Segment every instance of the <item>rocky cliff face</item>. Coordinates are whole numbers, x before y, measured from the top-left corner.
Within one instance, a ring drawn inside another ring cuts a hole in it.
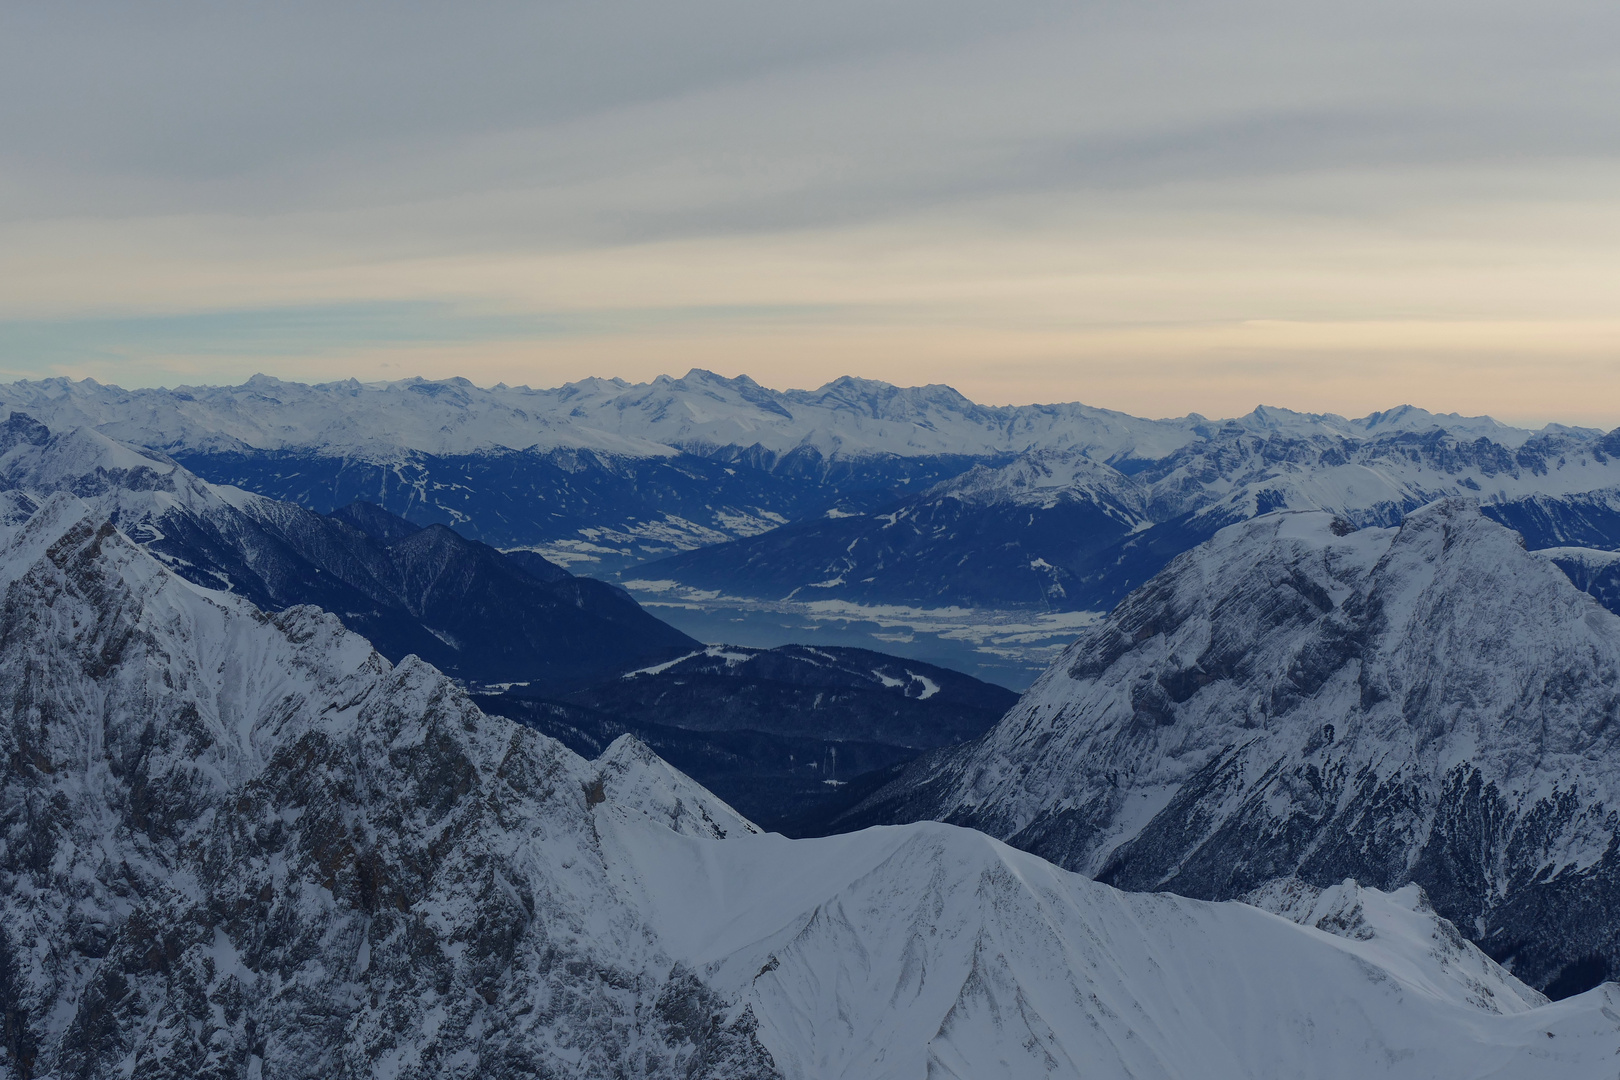
[[[1064,865],[1131,889],[1164,889],[1203,898],[1235,898],[1279,876],[1327,886],[1350,878],[1382,888],[1421,883],[1440,912],[1529,981],[1556,994],[1584,988],[1620,969],[1620,620],[1582,594],[1550,563],[1525,552],[1518,537],[1457,499],[1410,514],[1399,528],[1357,530],[1328,513],[1274,514],[1232,527],[1177,560],[1072,646],[999,725],[977,742],[933,756],[857,810],[849,822],[933,817],[980,827]]]
[[[764,1076],[773,1071],[745,1016],[721,1016],[718,998],[672,964],[604,878],[591,811],[605,796],[603,778],[560,745],[510,723],[488,721],[435,670],[416,660],[394,668],[331,617],[308,607],[268,616],[233,598],[204,594],[167,572],[76,499],[58,495],[27,524],[4,555],[5,600],[0,622],[0,750],[7,763],[0,795],[0,1005],[5,1010],[5,1066],[12,1076]]]

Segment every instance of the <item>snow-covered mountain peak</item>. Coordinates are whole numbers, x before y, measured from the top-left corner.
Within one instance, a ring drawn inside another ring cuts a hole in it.
[[[1249,414],[1226,422],[1237,429],[1259,434],[1277,433],[1297,437],[1313,434],[1328,434],[1346,437],[1367,438],[1393,432],[1419,433],[1442,429],[1462,439],[1483,438],[1515,449],[1535,434],[1531,430],[1505,425],[1488,416],[1464,416],[1455,412],[1440,414],[1405,404],[1387,410],[1376,411],[1364,417],[1353,419],[1330,413],[1308,413],[1272,406],[1259,405]],[[1579,434],[1588,438],[1602,434],[1595,429],[1568,428],[1558,424],[1556,430]]]
[[[930,489],[923,495],[924,499],[950,498],[972,506],[1030,506],[1050,511],[1065,501],[1092,503],[1132,528],[1146,525],[1146,500],[1141,488],[1112,467],[1096,462],[1079,450],[1033,450],[1002,466],[979,465]]]
[[[0,453],[0,489],[35,500],[56,492],[69,492],[93,503],[103,515],[144,543],[162,535],[158,521],[177,508],[188,515],[211,515],[227,510],[227,501],[219,491],[164,455],[127,446],[92,428],[81,427],[52,434],[43,426],[14,412],[11,425],[31,425],[28,439],[12,440],[0,434],[0,446],[10,445]],[[260,499],[243,492],[233,493],[236,505]]]
[[[600,796],[612,808],[639,813],[677,833],[714,839],[759,833],[759,828],[706,789],[670,765],[633,735],[623,734],[590,764],[598,773],[593,798]]]
[[[0,457],[0,468],[9,484],[49,491],[73,487],[84,491],[121,487],[138,490],[175,489],[178,465],[165,458],[127,446],[90,427],[75,428],[52,435],[41,426],[34,426],[29,440],[14,442]],[[32,423],[31,419],[13,413],[13,422]]]
[[[1498,1013],[1519,1013],[1546,1005],[1548,998],[1502,969],[1437,913],[1421,887],[1412,883],[1388,893],[1359,885],[1353,878],[1327,887],[1316,887],[1294,877],[1275,880],[1243,896],[1242,901],[1314,929],[1367,944],[1387,967],[1402,969],[1415,984],[1429,984],[1438,997],[1453,994],[1460,988],[1479,1008]],[[1437,972],[1446,976],[1442,985],[1432,984]]]

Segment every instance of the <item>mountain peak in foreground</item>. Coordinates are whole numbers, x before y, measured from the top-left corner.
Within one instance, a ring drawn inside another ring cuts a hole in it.
[[[1122,886],[1223,900],[1291,875],[1323,887],[1350,878],[1387,890],[1419,882],[1440,911],[1527,981],[1557,994],[1583,989],[1620,969],[1620,942],[1612,915],[1620,896],[1620,621],[1466,500],[1453,498],[1414,512],[1398,528],[1357,530],[1327,512],[1275,513],[1230,527],[1174,561],[1068,649],[999,725],[975,743],[930,757],[856,811],[865,821],[931,817],[974,825],[1064,865]]]
[[[75,496],[56,493],[0,546],[0,755],[0,1073],[9,1077],[626,1078],[712,1080],[1190,1076],[1228,1078],[1612,1077],[1619,997],[1611,986],[1549,1006],[1422,912],[1368,892],[1355,896],[1371,934],[1334,934],[1244,905],[1122,893],[970,831],[933,823],[802,842],[754,833],[628,741],[595,764],[520,726],[482,715],[448,679],[414,657],[392,666],[331,616],[305,606],[273,615],[177,578]]]

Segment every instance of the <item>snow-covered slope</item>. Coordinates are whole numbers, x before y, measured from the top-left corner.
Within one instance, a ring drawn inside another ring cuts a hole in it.
[[[91,426],[126,442],[166,449],[202,450],[316,448],[326,453],[389,457],[408,449],[442,456],[500,448],[584,448],[634,456],[670,455],[673,449],[755,445],[779,454],[808,446],[827,456],[1019,453],[1031,449],[1075,449],[1101,462],[1120,458],[1157,459],[1221,426],[1197,416],[1153,421],[1075,403],[1021,406],[981,406],[943,385],[904,388],[846,376],[814,390],[772,391],[743,376],[729,379],[697,368],[680,379],[662,376],[646,384],[592,378],[553,389],[479,388],[464,379],[306,385],[257,375],[242,386],[136,390],[58,379],[0,385],[0,406],[27,411],[53,428]],[[1233,423],[1249,433],[1356,437],[1442,428],[1515,446],[1530,434],[1485,418],[1466,418],[1403,407],[1356,420],[1263,407]]]
[[[978,465],[919,494],[868,514],[841,514],[790,525],[753,537],[670,557],[637,571],[647,578],[673,580],[692,587],[771,599],[841,600],[883,604],[1070,607],[1069,592],[1076,580],[1074,570],[1114,543],[1148,526],[1143,487],[1109,466],[1072,451],[1032,451],[1000,466]]]
[[[1273,881],[1243,896],[1243,902],[1331,934],[1367,944],[1368,954],[1376,955],[1382,967],[1403,971],[1410,982],[1438,981],[1437,992],[1451,996],[1459,987],[1474,1004],[1495,1011],[1512,1012],[1545,1004],[1548,998],[1509,974],[1461,935],[1454,925],[1437,914],[1421,888],[1411,883],[1391,893],[1361,886],[1351,878],[1335,886],[1317,887],[1293,877]]]
[[[620,815],[604,815],[603,837],[610,874],[644,911],[670,953],[759,1019],[759,1037],[786,1078],[855,1080],[1000,1080],[1004,1078],[1168,1078],[1234,1080],[1584,1076],[1608,1078],[1620,1029],[1620,993],[1612,985],[1552,1007],[1438,922],[1378,894],[1362,893],[1363,933],[1343,937],[1291,922],[1248,905],[1119,892],[965,829],[923,824],[799,842],[771,835],[718,842],[673,837]]]
[[[588,792],[588,798],[605,800],[640,813],[677,833],[717,839],[760,832],[759,828],[714,795],[668,764],[631,734],[621,735],[592,763],[598,774],[600,787]]]
[[[1577,590],[1562,573],[1461,499],[1411,513],[1398,529],[1362,529],[1326,513],[1275,513],[1230,528],[1178,559],[1072,646],[993,730],[976,743],[927,759],[858,812],[854,821],[937,818],[975,825],[1061,863],[1119,884],[1213,898],[1235,897],[1275,877],[1297,875],[1320,886],[1351,878],[1385,889],[1420,882],[1443,913],[1532,984],[1559,989],[1620,970],[1620,817],[1620,620]]]
[[[330,617],[305,607],[271,616],[175,577],[75,496],[55,494],[0,549],[0,754],[0,940],[1,1074],[22,1077],[634,1077],[648,1080],[933,1077],[1609,1076],[1619,1023],[1612,988],[1541,1008],[1501,973],[1381,953],[1378,939],[1339,938],[1250,907],[1121,894],[962,829],[922,825],[805,843],[728,828],[726,839],[676,805],[722,810],[628,744],[594,764],[517,725],[485,716],[432,667],[413,661],[394,668]]]
[[[1187,446],[1140,476],[1148,489],[1149,512],[1157,521],[1192,511],[1220,510],[1233,518],[1273,509],[1320,509],[1333,511],[1365,523],[1391,523],[1408,510],[1446,496],[1472,496],[1493,504],[1531,496],[1587,492],[1620,485],[1620,445],[1578,434],[1548,433],[1514,441],[1470,437],[1457,431],[1394,432],[1356,440],[1313,433],[1308,437],[1238,433],[1231,424],[1217,438]]]

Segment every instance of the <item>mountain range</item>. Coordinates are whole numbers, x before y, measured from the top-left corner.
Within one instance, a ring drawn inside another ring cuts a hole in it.
[[[583,683],[696,647],[696,642],[646,613],[624,591],[602,582],[576,577],[535,557],[520,563],[439,525],[420,528],[373,507],[348,507],[329,517],[236,489],[208,484],[168,458],[121,444],[85,427],[54,433],[32,418],[15,412],[0,428],[0,488],[31,501],[62,490],[93,501],[118,525],[173,569],[200,585],[236,592],[267,611],[312,603],[333,612],[395,661],[413,653],[447,672],[477,682]]]
[[[618,586],[569,573],[529,550],[502,553],[441,525],[418,526],[369,503],[351,503],[328,515],[204,481],[160,453],[128,447],[87,428],[56,433],[21,413],[0,424],[0,491],[15,522],[54,492],[69,492],[89,500],[167,567],[200,586],[233,592],[269,612],[310,604],[332,612],[394,663],[413,655],[470,685],[486,708],[519,719],[593,757],[630,732],[774,828],[836,801],[841,779],[907,762],[918,753],[980,734],[1013,704],[1015,693],[949,670],[866,650],[708,648],[649,614]]]
[[[502,450],[591,450],[614,456],[665,456],[724,447],[753,447],[779,456],[810,449],[826,458],[1011,454],[1037,449],[1075,449],[1099,461],[1156,460],[1222,426],[1198,415],[1156,421],[1076,403],[985,407],[942,385],[903,388],[873,380],[845,376],[814,390],[773,391],[744,376],[729,378],[697,368],[680,378],[664,376],[643,384],[592,378],[550,389],[476,386],[464,378],[366,383],[351,380],[310,386],[259,375],[236,387],[196,386],[127,390],[89,380],[19,381],[0,389],[0,405],[27,412],[53,427],[92,426],[115,438],[167,451],[277,451],[315,448],[337,456],[390,460],[405,451],[447,457]],[[1324,434],[1355,438],[1441,427],[1467,438],[1483,436],[1513,447],[1532,433],[1482,417],[1439,415],[1404,406],[1357,419],[1262,407],[1235,422],[1249,433]],[[1598,433],[1552,425],[1546,431]]]
[[[134,390],[58,379],[0,385],[0,406],[27,413],[54,429],[90,427],[123,442],[163,452],[204,477],[326,513],[355,500],[370,501],[420,524],[446,523],[468,536],[503,548],[532,546],[554,557],[612,569],[825,515],[880,510],[899,496],[952,478],[977,464],[1001,464],[1029,452],[1066,451],[1127,472],[1232,432],[1268,438],[1361,440],[1443,429],[1464,442],[1482,437],[1513,451],[1535,434],[1492,421],[1402,407],[1355,419],[1266,408],[1224,423],[1195,416],[1155,421],[1079,404],[982,406],[941,385],[907,388],[847,376],[812,391],[774,391],[751,381],[698,371],[641,385],[596,378],[548,390],[476,387],[464,379],[306,385],[257,376],[241,386]],[[1554,425],[1541,433],[1581,442],[1602,433]]]
[[[1536,540],[1620,548],[1620,431],[1600,438],[1558,432],[1530,436],[1515,448],[1480,437],[1469,441],[1449,431],[1396,432],[1359,440],[1335,435],[1255,435],[1234,424],[1127,474],[1076,451],[1031,451],[999,466],[982,465],[876,511],[788,525],[765,533],[672,556],[637,569],[638,576],[767,599],[816,596],[864,603],[1107,610],[1175,557],[1233,523],[1278,509],[1327,509],[1359,525],[1387,525],[1441,497],[1466,496],[1480,499],[1500,521],[1527,526]]]
[[[709,1078],[1094,1077],[1606,1077],[1612,1073],[1620,1000],[1609,986],[1552,1005],[1459,937],[1417,893],[1283,884],[1243,905],[1118,892],[968,830],[928,823],[808,841],[767,835],[627,738],[592,763],[524,726],[484,715],[445,677],[417,659],[393,665],[331,616],[305,605],[274,614],[177,576],[79,496],[60,491],[3,529],[0,772],[0,1069],[16,1077],[580,1077]]]
[[[593,379],[548,390],[474,386],[465,380],[305,385],[258,376],[241,386],[135,390],[58,379],[0,385],[0,401],[62,431],[82,426],[178,462],[202,478],[327,515],[362,500],[421,526],[441,525],[508,553],[526,548],[556,565],[618,580],[690,637],[768,648],[812,637],[956,666],[1024,687],[1062,645],[1038,626],[1001,634],[995,626],[1038,623],[1043,614],[1105,612],[1177,556],[1235,522],[1278,508],[1331,510],[1358,524],[1388,525],[1437,497],[1479,497],[1487,513],[1521,531],[1533,546],[1620,550],[1620,435],[1552,424],[1538,431],[1404,406],[1353,419],[1264,407],[1232,420],[1139,418],[1078,404],[983,407],[942,386],[903,388],[847,377],[813,390],[783,392],[697,370],[640,384]]]

